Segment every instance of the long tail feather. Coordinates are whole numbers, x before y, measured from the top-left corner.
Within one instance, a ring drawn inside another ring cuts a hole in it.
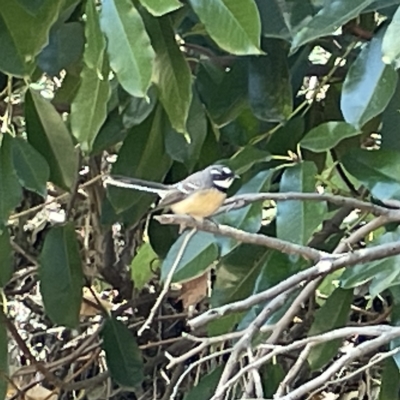
[[[148,192],[149,193],[153,193],[157,194],[162,198],[169,189],[168,186],[164,185],[160,183],[152,182],[139,179],[121,176],[115,175],[107,176],[104,181],[105,184],[123,188],[131,189]]]

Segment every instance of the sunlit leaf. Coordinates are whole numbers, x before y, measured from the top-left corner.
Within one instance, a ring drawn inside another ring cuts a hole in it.
[[[241,55],[260,54],[260,44],[261,26],[260,17],[256,5],[253,0],[215,0],[211,2],[207,0],[190,0],[191,5],[205,27],[210,36],[221,48],[233,54]]]
[[[154,52],[152,48],[141,17],[136,9],[129,0],[104,0],[102,4],[101,19],[101,28],[107,39],[107,49],[111,67],[116,74],[119,82],[126,91],[132,95],[138,97],[144,97],[149,87],[152,74],[154,56]]]

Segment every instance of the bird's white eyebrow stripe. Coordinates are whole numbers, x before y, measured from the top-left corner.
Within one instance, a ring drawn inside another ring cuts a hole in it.
[[[224,172],[228,174],[232,173],[231,169],[227,167],[224,167],[222,168],[223,172]]]

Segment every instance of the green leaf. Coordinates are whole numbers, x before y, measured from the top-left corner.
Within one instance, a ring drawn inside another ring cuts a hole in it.
[[[78,22],[69,22],[71,23],[55,24],[50,32],[49,42],[45,48],[43,49],[38,58],[38,66],[45,72],[51,76],[56,76],[65,68],[81,60],[84,48],[84,37],[82,24]]]
[[[0,223],[7,221],[8,218],[11,211],[20,203],[22,195],[22,191],[15,171],[13,166],[12,157],[12,137],[8,134],[4,134],[1,142],[0,153]]]
[[[382,46],[382,61],[386,64],[392,65],[394,68],[398,69],[400,66],[400,44],[398,39],[400,34],[400,6],[393,16],[392,20],[388,26],[385,33],[383,37]]]
[[[31,145],[45,158],[50,168],[50,180],[57,185],[67,190],[72,187],[77,177],[78,159],[71,136],[61,117],[54,107],[37,92],[31,89],[26,93],[25,100],[25,112],[28,140]]]
[[[202,377],[196,386],[190,388],[188,392],[184,395],[184,400],[209,400],[212,396],[216,388],[223,371],[223,366],[221,365],[212,370],[212,371],[202,376]]]
[[[346,170],[370,190],[373,195],[381,200],[393,198],[400,199],[400,171],[399,156],[397,152],[388,150],[382,150],[372,151],[355,149],[344,154],[340,161],[341,161]]]
[[[140,248],[138,252],[131,262],[131,274],[132,280],[136,289],[141,290],[150,280],[154,275],[154,271],[156,271],[159,267],[160,262],[159,261],[158,256],[154,251],[149,243],[144,243]]]
[[[179,132],[186,133],[186,123],[188,116],[192,95],[191,86],[191,73],[188,64],[183,55],[176,42],[175,35],[171,25],[170,18],[167,16],[159,18],[154,18],[148,15],[145,19],[146,24],[156,56],[154,66],[153,80],[159,92],[159,98],[169,118],[174,129]]]
[[[181,8],[184,5],[177,0],[165,0],[161,1],[157,0],[140,0],[141,3],[147,10],[150,13],[154,16],[158,17]]]
[[[382,141],[381,148],[384,149],[400,151],[400,144],[398,132],[398,128],[400,125],[400,115],[399,111],[400,107],[400,80],[398,80],[396,87],[395,92],[388,105],[385,109],[382,114],[382,126],[380,132],[382,137]]]
[[[260,46],[261,26],[260,18],[257,7],[253,0],[215,0],[211,2],[207,0],[190,0],[191,5],[213,40],[223,49],[233,54],[242,55],[261,54]]]
[[[267,252],[263,247],[247,244],[241,244],[235,248],[229,253],[221,259],[216,268],[217,272],[210,301],[213,307],[217,307],[228,303],[243,299],[249,296],[253,293],[255,283],[263,266],[264,258]]]
[[[139,98],[130,96],[124,104],[124,109],[122,115],[123,124],[126,129],[130,129],[134,126],[138,125],[145,121],[154,109],[158,102],[158,95],[157,90],[153,84],[149,89],[146,98]]]
[[[163,110],[159,105],[154,112],[140,125],[132,128],[123,143],[118,155],[118,158],[112,169],[112,174],[130,176],[153,181],[162,181],[171,165],[171,159],[166,153],[164,147],[164,134],[165,124],[163,124]],[[118,213],[135,206],[135,213],[139,219],[149,208],[155,197],[147,194],[141,193],[137,191],[110,187],[108,193],[111,203]]]
[[[307,336],[313,336],[341,327],[345,326],[348,318],[351,305],[353,298],[353,290],[344,290],[338,287],[326,301],[324,305],[316,312],[314,321]],[[308,361],[312,370],[315,371],[321,368],[327,363],[332,360],[332,357],[337,354],[338,349],[341,345],[342,339],[334,340],[313,347],[308,357]]]
[[[290,2],[282,2],[275,0],[256,0],[261,18],[262,26],[262,36],[267,37],[280,38],[288,41],[291,40],[293,34],[295,33],[310,20],[315,13],[315,10],[310,0],[306,0]]]
[[[11,277],[13,272],[13,251],[10,242],[10,236],[7,228],[3,228],[0,232],[0,287],[4,287],[7,284]]]
[[[127,327],[120,321],[108,317],[100,334],[103,340],[102,348],[105,352],[107,365],[111,376],[119,385],[132,388],[141,384],[143,380],[143,364],[141,352],[134,337]]]
[[[274,361],[263,365],[260,369],[261,376],[262,380],[262,384],[265,398],[273,398],[273,396],[276,392],[280,384],[284,379],[286,375],[285,371],[281,364],[277,363]]]
[[[274,122],[281,122],[286,120],[290,116],[293,106],[293,98],[288,65],[286,44],[283,41],[275,39],[263,39],[263,48],[268,55],[249,58],[248,87],[248,95],[251,108],[257,118],[267,121]]]
[[[199,96],[196,90],[194,89],[187,122],[187,129],[190,139],[190,143],[188,144],[187,153],[188,157],[184,162],[189,172],[191,172],[198,161],[200,157],[201,151],[207,135],[207,119],[204,107],[200,100]]]
[[[254,233],[259,231],[262,223],[262,217],[263,205],[261,201],[236,210],[228,211],[216,217],[217,223],[228,225],[245,231]],[[265,171],[261,171],[240,188],[236,194],[257,193],[269,190],[268,189],[274,172],[273,170],[269,170]],[[237,240],[225,237],[215,237],[220,247],[221,255],[225,255],[233,248],[238,245]]]
[[[47,189],[46,185],[50,175],[50,170],[46,161],[40,153],[25,140],[20,137],[15,137],[12,142],[12,151],[13,165],[21,185],[27,189],[32,191],[44,197],[47,195]]]
[[[320,37],[326,36],[334,33],[336,30],[347,22],[359,15],[363,9],[367,7],[374,0],[354,0],[350,1],[344,0],[332,0],[325,3],[318,13],[299,30],[295,35],[292,42],[292,52],[296,50],[301,46]]]
[[[283,281],[290,276],[293,275],[305,267],[308,263],[302,257],[295,255],[289,255],[273,250],[269,250],[260,261],[262,264],[262,268],[258,277],[255,283],[253,293],[259,293],[268,289]],[[270,268],[273,264],[274,268]]]
[[[107,117],[107,103],[110,96],[110,84],[108,80],[108,63],[106,59],[104,62],[106,64],[101,75],[98,71],[85,66],[84,67],[81,74],[81,84],[76,96],[71,106],[71,129],[73,134],[80,144],[83,152],[88,153],[92,150],[93,144],[95,139]]]
[[[258,163],[266,162],[271,160],[272,156],[269,152],[261,150],[256,147],[252,145],[248,145],[239,150],[231,159],[227,160],[227,162],[232,169],[238,174],[242,174],[246,172]]]
[[[377,296],[385,290],[400,284],[400,272],[398,267],[400,260],[400,256],[393,256],[361,265],[357,265],[351,268],[345,270],[341,277],[340,286],[346,289],[355,287],[365,283],[371,281],[369,288],[371,296]],[[368,244],[368,248],[378,245],[396,242],[400,241],[400,230],[398,229],[395,231],[386,233],[377,239]]]
[[[388,104],[395,91],[398,78],[394,68],[383,63],[381,54],[382,38],[384,30],[381,30],[361,51],[347,73],[343,86],[341,101],[341,108],[345,121],[359,128],[374,117],[382,112]]]
[[[277,237],[297,244],[306,245],[314,232],[322,222],[325,217],[327,210],[325,202],[307,202],[294,200],[278,202],[277,209]],[[310,162],[303,162],[285,170],[282,177],[280,185],[280,192],[298,192],[311,193],[315,192],[316,186],[316,182],[315,177],[317,173],[317,169],[314,163]]]
[[[99,132],[94,141],[92,148],[92,155],[96,155],[122,141],[126,138],[127,132],[124,128],[121,115],[119,114],[119,110],[115,108],[107,117]]]
[[[40,285],[40,290],[45,308],[46,312],[54,323],[67,326],[73,328],[77,327],[79,320],[79,315],[82,299],[82,290],[84,278],[80,253],[74,225],[71,222],[65,225],[53,227],[46,236],[41,254],[39,259],[40,265],[39,269]]]
[[[218,247],[212,234],[199,231],[192,236],[187,244],[175,270],[172,282],[180,282],[194,278],[205,272],[218,257]],[[182,234],[171,248],[161,266],[161,279],[164,281],[176,261],[178,253],[181,251],[182,244],[187,241],[186,237],[191,231]]]
[[[107,49],[111,67],[116,74],[119,82],[126,91],[132,95],[138,97],[145,97],[151,79],[154,59],[154,52],[150,44],[150,40],[147,34],[142,20],[138,12],[129,0],[104,0],[102,4],[101,19],[100,17],[101,28],[107,39]]]
[[[309,131],[300,142],[300,146],[305,149],[315,152],[324,152],[335,147],[339,142],[346,138],[356,136],[361,134],[361,130],[354,127],[354,126],[342,121],[330,121],[321,124]]]
[[[57,19],[64,2],[60,0],[46,0],[34,8],[34,13],[24,7],[13,0],[2,0],[0,11],[0,31],[2,56],[0,58],[0,70],[10,74],[22,77],[31,74],[35,67],[35,57],[47,43],[50,29],[53,24]]]
[[[5,317],[2,311],[0,313],[0,399],[5,399],[7,391],[8,384],[8,380],[4,378],[8,375],[9,371],[8,362],[9,355],[8,348],[8,339],[6,325],[3,320]]]
[[[387,358],[384,362],[381,383],[378,400],[392,400],[398,398],[398,394],[400,389],[400,379],[399,370],[395,362],[392,358]]]
[[[100,25],[99,16],[94,1],[87,1],[85,11],[86,16],[85,31],[86,42],[84,54],[84,62],[88,67],[97,71],[101,71],[103,68],[103,63],[104,53],[106,46],[105,38],[101,30]],[[108,77],[104,77],[105,79]]]
[[[195,83],[201,99],[204,103],[208,112],[211,116],[213,122],[219,126],[222,126],[234,120],[246,106],[248,86],[247,71],[247,59],[238,58],[228,69],[223,71],[213,63],[209,61],[200,63],[198,72]]]

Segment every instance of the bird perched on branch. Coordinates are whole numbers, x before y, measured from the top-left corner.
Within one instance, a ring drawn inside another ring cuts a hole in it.
[[[169,208],[176,214],[185,214],[198,219],[206,218],[214,214],[223,204],[227,196],[226,192],[232,184],[234,179],[238,177],[229,167],[221,165],[212,165],[202,170],[194,173],[183,180],[174,184],[169,185],[133,178],[114,175],[108,176],[105,180],[105,184],[125,188],[148,192],[157,194],[161,199],[156,209]]]

